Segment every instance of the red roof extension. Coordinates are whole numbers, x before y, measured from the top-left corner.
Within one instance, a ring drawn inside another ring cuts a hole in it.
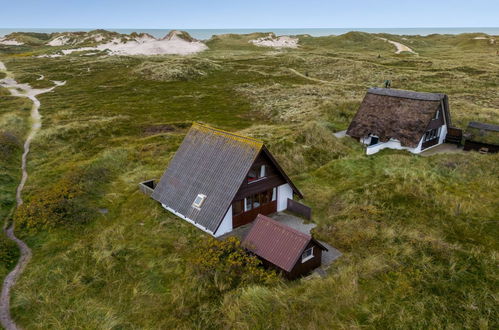
[[[313,238],[309,235],[301,232],[278,222],[266,216],[259,214],[254,222],[252,227],[243,242],[243,246],[257,255],[284,270],[290,272],[293,268],[298,260],[301,256],[305,248]],[[319,242],[318,245],[322,247]]]

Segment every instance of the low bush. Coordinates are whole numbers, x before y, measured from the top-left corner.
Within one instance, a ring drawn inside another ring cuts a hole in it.
[[[206,240],[191,259],[192,267],[194,274],[202,279],[205,284],[209,283],[212,289],[219,293],[223,293],[234,289],[252,284],[275,284],[279,281],[279,277],[275,271],[264,269],[259,259],[255,256],[248,253],[241,245],[240,241],[237,238],[232,237],[221,241],[214,239]]]
[[[32,197],[28,202],[21,205],[17,210],[15,214],[15,221],[20,227],[30,230],[48,229],[63,225],[81,223],[86,222],[90,216],[89,211],[80,200],[84,194],[83,183],[84,174],[78,170],[66,176],[54,184],[48,187]]]

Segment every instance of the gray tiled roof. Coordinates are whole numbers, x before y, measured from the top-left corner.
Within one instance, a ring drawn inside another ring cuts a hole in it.
[[[177,212],[214,233],[220,224],[232,201],[254,161],[263,147],[263,142],[198,124],[193,124],[185,138],[152,194],[152,198]],[[203,194],[207,196],[201,208],[196,210],[192,205],[198,194]]]

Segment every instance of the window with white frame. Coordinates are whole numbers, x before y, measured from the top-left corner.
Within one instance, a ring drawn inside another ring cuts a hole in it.
[[[194,201],[192,205],[195,208],[200,209],[204,202],[206,198],[206,195],[202,194],[198,194]]]
[[[314,257],[313,252],[313,247],[311,247],[307,249],[302,253],[302,263],[303,263],[313,258]]]
[[[249,172],[247,176],[247,183],[250,183],[258,181],[261,179],[265,178],[267,175],[268,170],[266,165],[261,165],[260,167],[252,168]]]

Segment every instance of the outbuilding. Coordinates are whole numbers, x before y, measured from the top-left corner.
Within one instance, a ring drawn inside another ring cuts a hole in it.
[[[482,153],[494,153],[499,152],[499,125],[495,125],[491,124],[475,122],[470,122],[465,132],[464,136],[465,140],[464,145],[464,150],[471,151],[469,150],[474,150],[478,151]]]
[[[366,145],[366,153],[370,155],[386,148],[404,150],[417,154],[431,147],[444,143],[451,122],[448,99],[447,95],[438,93],[427,93],[385,88],[370,88],[364,98],[346,133]]]
[[[259,257],[263,262],[265,266],[274,268],[283,273],[286,278],[293,279],[300,277],[309,273],[316,268],[321,266],[322,251],[327,251],[326,247],[316,240],[310,235],[306,234],[263,215],[259,214],[253,224],[243,241],[242,246]]]
[[[304,197],[286,174],[262,141],[196,123],[191,127],[158,184],[147,189],[153,189],[151,197],[160,203],[164,208],[213,236],[218,237],[231,231],[235,228],[252,222],[258,214],[269,214],[287,209],[288,199]]]

